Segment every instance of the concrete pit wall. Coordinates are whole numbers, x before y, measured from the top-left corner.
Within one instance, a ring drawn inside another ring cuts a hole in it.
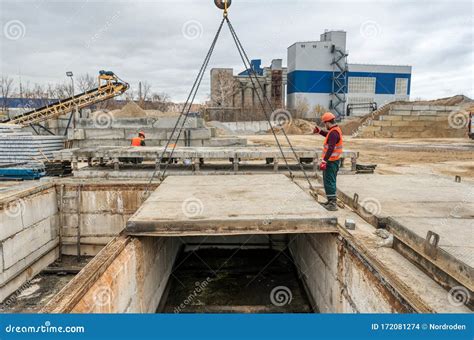
[[[31,279],[58,258],[60,245],[62,254],[67,255],[77,255],[79,249],[81,255],[95,256],[100,250],[122,231],[128,218],[137,210],[141,203],[146,184],[142,183],[127,184],[123,183],[93,184],[81,184],[75,181],[64,181],[57,183],[40,184],[0,199],[0,302],[4,301],[9,295],[18,290]],[[156,186],[152,185],[149,190],[154,190]]]
[[[58,248],[59,238],[59,215],[55,187],[51,184],[46,184],[22,191],[10,197],[6,197],[0,200],[0,302],[17,290],[36,275],[44,268],[56,260],[59,254]]]
[[[361,256],[348,246],[339,236],[332,234],[297,234],[290,242],[290,250],[312,303],[321,313],[399,313],[414,312],[412,308],[378,278]]]
[[[189,242],[206,247],[204,238],[186,238],[120,237],[115,239],[95,258],[42,310],[47,313],[84,312],[88,313],[103,312],[120,313],[124,312],[137,313],[152,313],[158,307],[180,246]],[[294,262],[298,269],[314,310],[324,313],[376,313],[413,312],[413,309],[384,284],[374,271],[371,271],[360,255],[355,253],[340,237],[334,234],[300,234],[290,236],[289,243]],[[227,247],[230,240],[221,240]],[[255,243],[263,243],[261,239],[255,239]],[[280,242],[284,240],[278,238],[274,241]],[[216,246],[215,240],[210,241]]]
[[[96,255],[106,244],[120,233],[124,227],[126,222],[142,203],[142,195],[147,185],[143,183],[132,184],[122,183],[90,184],[67,183],[63,185],[57,184],[58,197],[63,189],[63,195],[70,198],[64,200],[61,210],[63,215],[62,232],[62,253],[66,255],[77,255],[78,251],[77,240],[80,239],[80,255]],[[156,187],[152,184],[148,190],[153,191]],[[78,234],[78,224],[80,229]]]
[[[135,238],[122,236],[114,239],[72,280],[46,305],[42,312],[49,313],[154,313],[157,309],[171,273],[173,265],[181,245],[179,238]]]

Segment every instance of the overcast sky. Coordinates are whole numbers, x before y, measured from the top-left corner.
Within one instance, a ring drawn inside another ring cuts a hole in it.
[[[139,80],[151,82],[154,91],[168,93],[176,102],[185,99],[214,35],[222,15],[211,0],[97,1],[88,0],[66,1],[36,1],[0,0],[1,39],[0,44],[1,54],[0,73],[34,83],[46,84],[65,80],[65,72],[70,70],[77,74],[85,73],[96,74],[100,69],[112,70],[136,89]],[[317,40],[324,29],[342,29],[348,32],[349,62],[412,65],[413,69],[411,99],[422,98],[428,99],[463,94],[473,97],[474,62],[473,41],[473,6],[471,1],[448,0],[426,1],[380,0],[376,1],[252,0],[233,0],[229,16],[250,58],[261,58],[266,66],[275,58],[282,58],[286,66],[287,47],[297,41]],[[210,67],[233,67],[237,72],[243,68],[227,29],[225,28],[210,63]],[[206,99],[209,93],[209,76],[208,71],[199,95],[200,100]]]

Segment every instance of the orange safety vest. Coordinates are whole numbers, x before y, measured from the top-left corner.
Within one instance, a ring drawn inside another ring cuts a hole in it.
[[[141,146],[142,139],[139,137],[134,137],[133,139],[132,137],[131,146]]]
[[[325,159],[326,153],[329,147],[328,143],[328,139],[330,134],[332,131],[336,131],[339,135],[339,141],[335,146],[334,150],[329,159],[329,161],[334,161],[339,160],[343,152],[343,143],[342,130],[338,127],[340,126],[334,126],[329,130],[327,135],[324,141],[322,159]]]

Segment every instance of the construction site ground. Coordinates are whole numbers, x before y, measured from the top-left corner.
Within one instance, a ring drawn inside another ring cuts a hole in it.
[[[474,181],[474,143],[467,138],[445,139],[397,139],[393,138],[381,139],[365,139],[346,136],[344,138],[346,148],[359,151],[358,164],[377,164],[376,173],[383,174],[433,174],[452,177],[459,176],[467,180]],[[307,135],[288,135],[293,147],[307,147],[322,148],[323,137],[311,134]],[[276,145],[273,135],[254,135],[252,136],[245,136],[250,144],[272,146]],[[289,145],[282,135],[278,137],[283,146]]]

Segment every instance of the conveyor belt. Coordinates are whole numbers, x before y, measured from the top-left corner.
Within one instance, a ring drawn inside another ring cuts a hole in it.
[[[72,111],[77,108],[80,109],[112,98],[120,95],[126,91],[129,87],[129,84],[120,80],[114,75],[107,74],[105,76],[101,74],[99,78],[99,87],[59,101],[31,111],[22,114],[7,120],[3,121],[3,123],[17,124],[19,125],[26,126],[42,122],[49,119],[58,117]],[[101,85],[100,80],[106,80],[105,84]]]

